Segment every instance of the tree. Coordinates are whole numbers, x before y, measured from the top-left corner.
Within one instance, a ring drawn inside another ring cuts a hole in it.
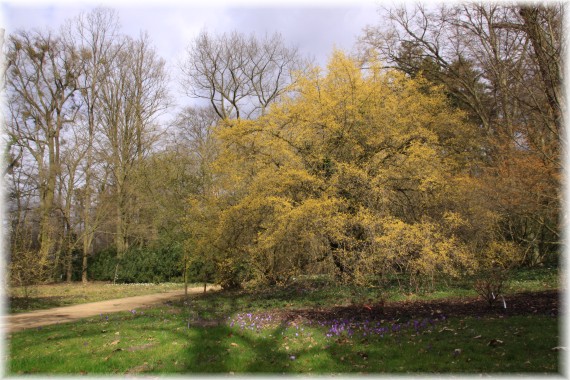
[[[213,36],[203,30],[188,48],[187,58],[182,65],[184,91],[190,97],[207,100],[220,119],[239,118],[254,118],[265,113],[271,103],[278,99],[291,81],[291,73],[298,68],[300,60],[296,49],[287,46],[279,33],[259,39],[253,35],[248,37],[237,32]]]
[[[560,130],[562,97],[561,92],[562,4],[554,3],[545,6],[489,4],[472,3],[428,10],[425,6],[404,7],[388,10],[384,26],[367,28],[360,44],[369,56],[380,56],[388,64],[413,76],[420,75],[443,87],[456,106],[468,112],[472,123],[479,126],[483,133],[474,151],[477,155],[470,172],[484,184],[490,209],[495,209],[507,218],[503,222],[503,236],[516,242],[526,251],[540,251],[537,256],[543,258],[556,251],[560,241],[559,225],[560,201],[561,137]]]
[[[41,279],[53,278],[55,273],[51,272],[48,263],[50,258],[58,253],[57,240],[60,215],[56,209],[58,180],[62,168],[61,153],[63,134],[70,124],[75,122],[80,105],[76,96],[78,87],[78,78],[82,74],[83,64],[81,56],[75,48],[66,44],[60,37],[50,32],[27,32],[23,31],[9,37],[9,43],[7,55],[6,89],[10,113],[9,128],[10,137],[15,141],[14,147],[19,147],[32,157],[37,173],[37,187],[39,191],[39,243],[38,262],[41,269],[38,275]]]
[[[160,151],[157,145],[162,133],[158,118],[169,105],[168,84],[164,61],[158,57],[145,34],[136,39],[119,35],[117,13],[108,9],[99,8],[66,22],[59,32],[21,31],[10,37],[7,52],[6,90],[9,101],[9,139],[6,153],[10,163],[5,172],[10,179],[10,210],[12,233],[12,278],[21,277],[23,282],[54,280],[73,278],[77,257],[82,255],[82,281],[87,282],[87,258],[93,252],[115,245],[121,259],[129,246],[138,245],[145,248],[155,242],[160,228],[160,207],[155,206],[150,193],[165,188],[159,184],[148,185],[148,179],[160,172],[155,166],[162,163],[175,164],[151,154]],[[33,255],[38,255],[37,266],[25,268]]]
[[[197,229],[202,227],[197,219],[189,217],[198,210],[191,207],[191,198],[201,204],[213,193],[214,180],[211,168],[216,152],[212,129],[219,117],[209,108],[187,108],[182,110],[172,122],[163,141],[164,145],[160,150],[155,150],[138,165],[133,174],[133,179],[138,187],[137,203],[139,207],[138,221],[145,230],[146,245],[158,251],[169,249],[173,253],[181,256],[181,269],[186,286],[190,276],[190,272],[194,272],[194,281],[209,281],[204,263],[211,259],[210,253],[206,247],[196,247],[194,243],[190,244],[189,240],[196,237]],[[192,254],[199,250],[201,254]],[[193,228],[187,227],[190,222]]]
[[[421,78],[410,79],[394,71],[384,72],[376,62],[366,71],[360,70],[355,61],[336,51],[325,74],[316,68],[308,75],[298,78],[290,96],[285,97],[264,116],[255,121],[237,120],[218,130],[222,150],[216,165],[227,179],[226,207],[222,206],[216,233],[215,244],[223,260],[246,263],[249,274],[244,277],[271,284],[284,283],[297,273],[306,273],[320,265],[336,274],[341,281],[368,283],[393,271],[431,277],[437,274],[458,274],[458,268],[471,266],[468,244],[455,237],[455,230],[445,224],[453,210],[447,200],[454,192],[449,183],[454,174],[461,172],[461,153],[451,149],[459,136],[468,135],[470,126],[464,123],[462,113],[451,110],[444,95]],[[396,258],[390,260],[397,235],[390,226],[405,226],[417,240],[415,248],[396,253]]]
[[[119,50],[113,48],[114,40],[119,37],[118,28],[119,23],[116,11],[104,8],[97,8],[90,12],[81,14],[76,18],[68,22],[65,29],[65,38],[80,51],[84,58],[84,72],[78,79],[83,102],[82,111],[84,115],[84,127],[86,131],[86,137],[81,147],[85,154],[82,163],[82,183],[76,191],[77,200],[81,208],[82,232],[78,231],[82,246],[82,265],[81,276],[83,284],[87,282],[87,273],[88,257],[92,253],[95,234],[103,219],[102,211],[105,207],[95,207],[94,193],[95,171],[96,159],[94,149],[95,141],[101,128],[99,111],[101,107],[100,99],[103,80],[111,70],[111,64]]]
[[[144,159],[151,151],[159,136],[156,119],[168,107],[167,78],[164,61],[157,56],[145,34],[137,41],[126,36],[113,46],[115,50],[113,65],[102,82],[100,91],[102,136],[98,149],[98,153],[110,169],[112,192],[116,209],[115,218],[115,243],[119,263],[124,253],[135,239],[134,229],[139,211],[138,198],[140,190],[134,177],[137,166],[144,163]],[[144,237],[144,232],[138,234],[139,239]],[[118,274],[119,264],[117,264],[115,279]]]

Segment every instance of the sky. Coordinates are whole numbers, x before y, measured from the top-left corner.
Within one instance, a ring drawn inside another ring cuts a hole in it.
[[[115,1],[109,0],[89,1],[41,0],[0,0],[2,17],[1,24],[8,34],[18,29],[49,28],[57,29],[66,19],[73,18],[81,12],[101,5],[118,10],[123,32],[135,37],[139,36],[140,31],[147,31],[152,40],[159,55],[172,65],[181,59],[187,46],[203,28],[212,33],[220,33],[234,30],[261,35],[280,32],[288,43],[299,48],[302,55],[312,57],[319,65],[325,65],[334,47],[351,52],[357,39],[366,25],[374,25],[380,22],[378,11],[380,4],[378,0],[336,0],[331,1],[311,0],[266,1],[254,0],[239,0],[235,1],[221,0],[184,1],[164,0]]]

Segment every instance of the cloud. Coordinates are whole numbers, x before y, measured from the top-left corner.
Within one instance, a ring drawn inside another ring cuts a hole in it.
[[[334,47],[350,50],[359,34],[367,23],[371,23],[377,18],[375,10],[376,2],[357,2],[348,4],[343,2],[322,3],[318,1],[300,2],[276,2],[270,7],[257,2],[240,1],[234,2],[215,0],[195,6],[191,6],[183,2],[157,2],[149,1],[135,2],[131,1],[115,3],[107,1],[97,4],[88,2],[46,1],[37,0],[14,3],[9,1],[4,3],[2,7],[8,34],[19,28],[29,29],[34,27],[57,29],[65,20],[74,17],[82,11],[88,10],[100,5],[113,7],[119,11],[123,32],[136,37],[142,31],[147,31],[155,45],[159,54],[172,65],[183,56],[185,49],[195,36],[204,28],[213,33],[220,33],[235,30],[247,33],[266,34],[280,32],[288,43],[298,46],[301,53],[315,58],[317,63],[324,64]]]

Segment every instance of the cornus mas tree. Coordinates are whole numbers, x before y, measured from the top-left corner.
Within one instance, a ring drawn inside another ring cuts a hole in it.
[[[441,89],[431,86],[420,77],[413,79],[394,71],[384,71],[377,62],[366,69],[359,68],[357,62],[340,52],[335,51],[325,72],[317,67],[298,78],[286,97],[257,120],[228,120],[216,130],[221,150],[217,162],[221,188],[226,189],[218,199],[227,206],[221,207],[212,243],[219,250],[218,261],[242,264],[249,277],[271,284],[284,282],[296,274],[314,272],[317,268],[335,273],[339,280],[356,283],[368,282],[396,272],[409,274],[417,285],[427,279],[432,282],[440,275],[458,275],[462,270],[476,267],[476,261],[467,238],[471,223],[454,200],[461,199],[461,188],[453,184],[458,181],[470,154],[469,142],[475,133],[464,120],[464,115],[450,107]],[[237,274],[233,271],[224,274],[231,277]],[[492,220],[485,225],[493,228]]]

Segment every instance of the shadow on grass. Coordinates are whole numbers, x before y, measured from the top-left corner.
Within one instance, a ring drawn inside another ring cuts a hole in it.
[[[303,344],[297,340],[291,331],[297,316],[292,314],[281,319],[278,325],[271,327],[264,327],[262,332],[254,332],[255,328],[247,329],[230,328],[228,319],[243,311],[243,299],[237,294],[228,294],[222,304],[216,301],[219,295],[213,297],[205,296],[199,301],[211,301],[202,303],[191,300],[187,305],[189,329],[194,327],[191,344],[186,351],[188,361],[183,372],[194,373],[278,374],[283,373],[319,373],[324,374],[346,370],[348,363],[341,363],[340,358],[344,356],[353,358],[359,362],[352,370],[359,371],[363,360],[362,354],[347,344],[338,351],[334,346],[338,346],[337,342],[326,345],[309,343],[313,338],[306,339]],[[221,305],[226,306],[222,313],[218,311]]]

